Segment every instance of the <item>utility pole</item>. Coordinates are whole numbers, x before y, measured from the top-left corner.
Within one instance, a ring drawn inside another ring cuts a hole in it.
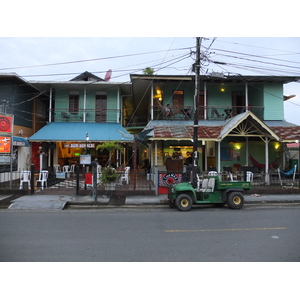
[[[194,106],[194,121],[193,142],[193,158],[192,179],[192,183],[195,188],[197,184],[197,177],[196,177],[198,166],[198,153],[197,149],[198,145],[198,129],[199,107],[199,100],[200,78],[200,37],[196,37],[196,60],[194,66],[194,70],[196,74],[195,77],[195,85]]]

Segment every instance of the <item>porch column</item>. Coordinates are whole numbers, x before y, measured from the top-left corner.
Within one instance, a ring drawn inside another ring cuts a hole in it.
[[[249,103],[248,102],[248,84],[246,81],[245,86],[245,101],[246,111],[250,110],[248,108]]]
[[[269,175],[269,158],[268,145],[269,141],[268,137],[265,137],[265,182],[268,186],[270,184]]]
[[[204,120],[207,120],[207,104],[206,89],[206,82],[204,82]]]
[[[217,170],[220,175],[221,173],[221,164],[220,166],[221,158],[221,149],[220,151],[221,147],[220,148],[221,144],[221,141],[218,141],[218,165]]]
[[[120,109],[121,105],[120,104],[121,100],[120,99],[120,89],[118,89],[117,96],[118,101],[117,102],[117,115],[116,122],[120,123],[121,125],[122,123]]]
[[[86,122],[86,86],[84,86],[84,100],[83,98],[84,102],[83,105],[84,109],[83,116],[83,122]]]
[[[155,194],[158,195],[158,167],[157,163],[158,165],[157,154],[157,141],[155,141],[155,151],[154,155],[155,159],[155,167],[154,178]]]
[[[49,124],[51,122],[52,118],[52,87],[50,87],[50,92],[49,107]]]
[[[151,97],[150,101],[151,105],[151,119],[152,121],[154,117],[153,108],[154,110],[153,104],[154,106],[153,99],[153,82],[152,80],[151,87]]]
[[[248,144],[249,141],[247,136],[246,139],[246,165],[249,166],[249,142]]]

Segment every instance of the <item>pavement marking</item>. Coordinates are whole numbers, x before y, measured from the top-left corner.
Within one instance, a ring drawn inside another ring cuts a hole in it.
[[[285,227],[276,227],[272,228],[245,228],[227,229],[203,229],[185,230],[166,230],[164,231],[170,233],[183,232],[216,232],[233,231],[245,231],[262,230],[283,230],[288,229]]]

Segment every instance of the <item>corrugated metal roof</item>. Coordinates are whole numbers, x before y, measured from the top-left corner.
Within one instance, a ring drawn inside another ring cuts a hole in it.
[[[292,142],[300,139],[300,126],[297,126],[295,125],[290,127],[280,126],[270,126],[270,129],[275,133],[281,138],[283,142]]]
[[[50,141],[55,142],[62,141],[77,141],[86,142],[86,133],[88,133],[89,141],[113,141],[113,140],[125,142],[133,141],[134,136],[131,134],[118,123],[106,123],[66,122],[51,122],[45,126],[28,139],[30,142],[41,141]]]
[[[242,122],[247,119],[254,124],[260,130],[262,134],[272,137],[277,140],[281,140],[283,142],[290,142],[300,139],[300,126],[283,121],[262,121],[249,112],[247,112],[225,121],[203,120],[198,121],[198,138],[204,140],[221,140],[225,137]],[[149,122],[145,129],[146,130],[154,129],[146,135],[152,140],[191,140],[193,136],[193,121],[156,120]]]
[[[154,126],[151,140],[191,140],[193,137],[194,127],[190,125],[189,126],[171,125],[166,125],[162,126]],[[218,137],[223,126],[198,126],[198,138],[204,140],[218,140]]]

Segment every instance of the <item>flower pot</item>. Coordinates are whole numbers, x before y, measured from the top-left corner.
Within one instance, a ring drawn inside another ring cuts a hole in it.
[[[115,190],[116,186],[116,182],[113,182],[109,183],[104,183],[105,190]]]

